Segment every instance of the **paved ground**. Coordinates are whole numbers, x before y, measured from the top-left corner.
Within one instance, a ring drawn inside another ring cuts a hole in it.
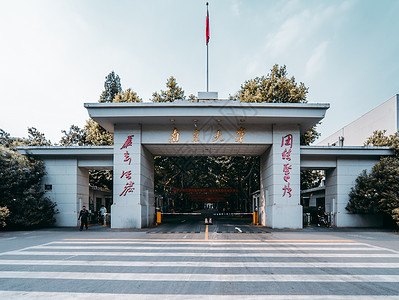
[[[180,219],[158,227],[140,230],[114,230],[101,226],[91,226],[88,231],[81,232],[74,228],[41,230],[20,232],[0,232],[0,299],[153,299],[157,296],[161,299],[399,299],[399,236],[393,231],[349,229],[336,229],[311,227],[300,230],[272,230],[262,227],[249,226],[245,220],[215,220],[214,225],[204,225],[202,220],[186,220]]]

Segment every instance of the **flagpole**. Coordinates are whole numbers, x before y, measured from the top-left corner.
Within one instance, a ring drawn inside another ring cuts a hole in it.
[[[209,74],[208,59],[208,45],[206,45],[207,51],[207,92],[209,92]]]
[[[209,92],[209,65],[208,54],[208,50],[209,36],[208,38],[209,30],[209,17],[208,6],[208,2],[206,3],[207,9],[207,35],[206,39],[207,39],[206,43],[207,59],[206,63],[207,65],[207,92]]]

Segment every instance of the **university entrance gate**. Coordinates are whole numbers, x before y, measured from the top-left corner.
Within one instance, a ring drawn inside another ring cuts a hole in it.
[[[264,218],[260,220],[262,224],[272,228],[302,228],[302,207],[300,203],[300,135],[317,123],[324,117],[329,104],[283,104],[261,103],[242,103],[235,101],[210,101],[196,103],[181,101],[172,103],[105,103],[85,104],[90,116],[103,127],[114,134],[114,155],[113,160],[114,184],[111,228],[141,228],[153,223],[155,216],[154,177],[154,156],[260,156],[260,210],[264,210]]]

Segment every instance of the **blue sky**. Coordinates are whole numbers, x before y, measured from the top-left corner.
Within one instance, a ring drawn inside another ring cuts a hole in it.
[[[0,57],[0,127],[14,136],[27,136],[27,127],[35,127],[54,143],[59,141],[63,130],[67,130],[73,124],[83,127],[89,116],[82,103],[97,102],[103,88],[105,76],[113,70],[120,76],[123,89],[132,88],[146,101],[150,99],[153,92],[164,89],[167,78],[173,74],[187,95],[206,90],[205,1],[183,0],[168,1],[154,0],[142,1],[62,0],[12,0],[0,0],[0,34],[1,38]],[[219,98],[225,98],[236,93],[244,81],[268,73],[274,64],[286,65],[290,76],[309,87],[308,102],[332,104],[319,130],[322,134],[322,139],[399,92],[399,17],[399,0],[351,0],[347,1],[297,0],[241,1],[215,0],[209,1],[211,36],[209,47],[210,91],[219,91]]]

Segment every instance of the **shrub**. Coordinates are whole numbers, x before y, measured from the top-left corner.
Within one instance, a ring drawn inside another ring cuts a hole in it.
[[[6,206],[10,213],[6,218],[7,228],[16,228],[39,227],[48,226],[54,224],[55,220],[54,215],[57,212],[55,208],[56,204],[44,197],[44,193],[41,186],[41,180],[45,174],[45,170],[43,162],[30,156],[24,156],[13,150],[0,146],[0,206]]]

